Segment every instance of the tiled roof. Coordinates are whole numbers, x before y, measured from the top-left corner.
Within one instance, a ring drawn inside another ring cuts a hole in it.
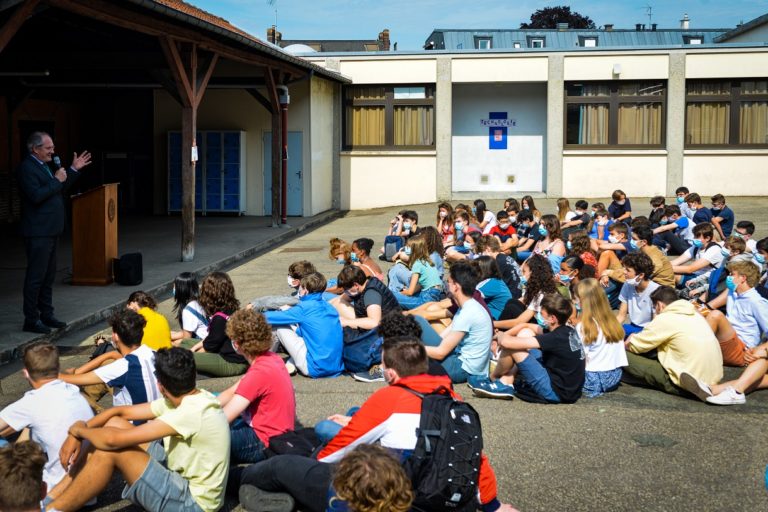
[[[194,17],[203,21],[210,23],[219,27],[239,34],[255,41],[264,42],[259,39],[233,25],[228,21],[220,17],[203,10],[193,5],[181,0],[154,0],[154,2]]]

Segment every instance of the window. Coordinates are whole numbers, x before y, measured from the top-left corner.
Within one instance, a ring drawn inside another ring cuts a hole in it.
[[[519,42],[514,42],[513,44],[513,48],[519,48],[517,49],[521,48],[521,43]]]
[[[543,48],[547,45],[544,37],[539,37],[527,36],[528,48]]]
[[[475,36],[475,48],[483,50],[492,49],[492,37],[479,37]]]
[[[700,36],[684,35],[683,38],[684,44],[695,45],[701,45],[703,42],[703,38]]]
[[[687,146],[756,146],[765,147],[768,143],[768,79],[744,79],[742,80],[689,80],[686,85],[686,119],[685,142]]]
[[[586,47],[597,47],[598,45],[598,38],[596,37],[583,36],[579,36],[579,46]]]
[[[664,143],[665,92],[665,83],[661,81],[640,81],[636,82],[616,81],[612,82],[570,82],[566,84],[566,121],[565,144],[571,147],[597,146],[650,147],[662,147]]]
[[[353,86],[345,89],[344,147],[348,149],[421,149],[434,147],[434,87],[430,85],[397,87],[387,86]]]

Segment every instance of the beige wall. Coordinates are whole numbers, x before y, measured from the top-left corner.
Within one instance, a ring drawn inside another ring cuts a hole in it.
[[[593,56],[573,55],[565,57],[564,77],[565,81],[576,80],[611,80],[617,78],[623,80],[650,79],[666,79],[668,75],[668,55],[637,55],[617,54],[605,56]],[[621,65],[621,72],[618,76],[614,76],[613,71],[616,64]]]
[[[452,75],[453,83],[484,82],[521,82],[548,81],[548,63],[546,57],[524,58],[519,57],[501,58],[453,58],[452,63]]]
[[[666,183],[666,154],[662,151],[649,155],[644,153],[628,154],[602,154],[598,153],[578,154],[566,154],[563,158],[563,196],[571,198],[610,197],[614,190],[622,189],[630,196],[646,196],[665,195]]]
[[[729,52],[725,53],[695,54],[688,54],[686,60],[686,78],[692,79],[699,78],[746,78],[764,76],[768,75],[768,52],[763,51],[759,53],[753,52],[735,53]]]
[[[725,152],[707,151],[686,151],[684,159],[683,182],[690,190],[695,191],[704,197],[718,193],[726,195],[753,196],[768,195],[768,180],[766,176],[768,157],[768,150],[753,150],[751,151],[741,151],[737,154]]]
[[[373,208],[396,205],[419,204],[436,202],[436,158],[434,152],[425,152],[419,155],[405,154],[393,154],[387,155],[372,153],[367,155],[343,153],[341,157],[341,210]]]
[[[310,147],[311,173],[305,173],[304,186],[309,188],[311,198],[309,208],[305,209],[305,215],[315,215],[332,208],[333,162],[333,152],[339,150],[333,146],[333,132],[334,92],[335,86],[329,81],[315,77],[311,81],[310,133],[305,135],[310,137],[311,142]]]
[[[351,60],[340,60],[340,70],[342,74],[351,78],[355,84],[365,84],[432,83],[436,82],[436,67],[435,58],[421,59],[384,59],[359,61]]]

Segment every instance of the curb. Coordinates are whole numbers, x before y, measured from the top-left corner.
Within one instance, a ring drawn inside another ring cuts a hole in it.
[[[289,241],[304,232],[314,229],[331,221],[344,216],[346,212],[335,210],[330,210],[316,216],[312,221],[294,228],[277,228],[282,231],[277,235],[225,258],[200,267],[190,271],[198,275],[205,275],[211,272],[228,269],[262,254]],[[21,358],[25,346],[33,342],[44,340],[52,342],[68,334],[87,328],[107,319],[118,309],[123,307],[125,302],[121,301],[107,306],[102,309],[70,321],[64,329],[57,330],[47,335],[42,335],[20,343],[16,347],[0,350],[0,367]],[[151,288],[143,289],[152,296],[160,296],[169,292],[173,287],[173,279]]]

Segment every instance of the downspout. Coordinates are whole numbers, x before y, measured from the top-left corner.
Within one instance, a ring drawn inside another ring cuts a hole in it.
[[[290,99],[287,86],[283,85],[277,85],[278,97],[280,104],[281,117],[282,145],[281,204],[281,224],[287,225],[287,201],[288,149],[288,135],[287,120],[288,106]]]

